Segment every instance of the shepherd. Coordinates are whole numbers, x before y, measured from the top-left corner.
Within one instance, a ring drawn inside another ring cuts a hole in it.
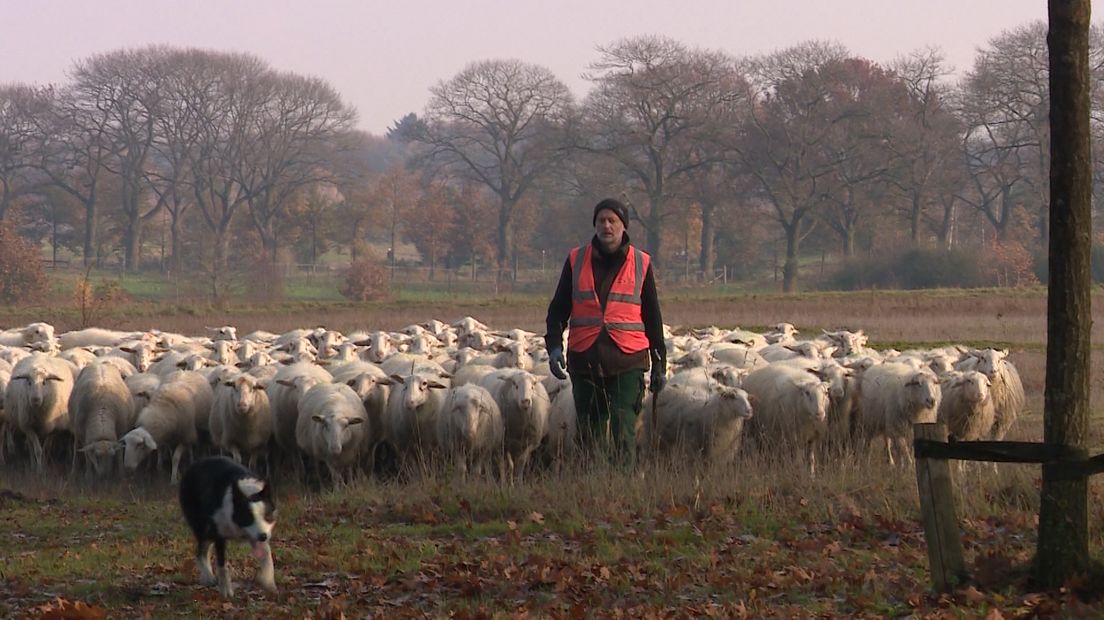
[[[632,244],[627,233],[629,216],[627,207],[617,199],[607,198],[595,204],[592,220],[595,234],[590,241],[570,251],[547,313],[545,338],[551,374],[562,380],[571,379],[573,397],[578,417],[580,438],[587,452],[605,456],[610,462],[631,467],[635,461],[635,424],[642,407],[645,388],[644,372],[650,369],[648,385],[654,397],[666,383],[666,353],[661,312],[650,256]],[[569,327],[566,362],[563,347],[564,327]]]

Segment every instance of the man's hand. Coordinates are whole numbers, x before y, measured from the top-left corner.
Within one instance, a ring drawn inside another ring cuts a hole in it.
[[[667,378],[664,370],[657,365],[653,365],[651,371],[649,383],[649,389],[654,395],[661,391],[667,382]]]
[[[549,366],[552,375],[561,380],[567,380],[566,367],[563,352],[561,347],[556,347],[548,350],[549,360]]]

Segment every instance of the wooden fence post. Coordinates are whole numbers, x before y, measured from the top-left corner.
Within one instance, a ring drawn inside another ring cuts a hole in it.
[[[964,561],[959,525],[954,504],[953,490],[949,462],[945,459],[925,458],[916,458],[916,472],[921,511],[934,589],[940,592],[946,592],[968,579]],[[914,424],[914,438],[946,442],[948,437],[945,425],[940,423]]]

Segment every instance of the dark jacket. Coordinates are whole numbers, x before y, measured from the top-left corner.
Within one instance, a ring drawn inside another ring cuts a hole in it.
[[[652,266],[650,265],[644,276],[641,294],[641,313],[649,346],[647,350],[631,354],[622,353],[604,328],[591,348],[581,352],[567,351],[567,368],[573,374],[607,377],[633,370],[647,370],[650,362],[661,369],[666,369],[666,355],[662,319]],[[545,341],[548,349],[563,347],[563,333],[568,324],[572,308],[572,271],[569,258],[565,262],[556,290],[548,308]],[[630,241],[626,232],[621,245],[613,254],[604,253],[595,236],[591,241],[594,251],[592,255],[592,269],[600,304],[604,310],[614,278],[625,262]]]

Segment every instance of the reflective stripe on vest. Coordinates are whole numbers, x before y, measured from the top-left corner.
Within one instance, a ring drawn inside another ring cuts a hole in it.
[[[602,308],[595,287],[592,260],[593,248],[589,243],[571,250],[570,258],[572,273],[572,310],[569,326],[568,350],[580,352],[590,348],[604,328],[621,351],[625,353],[633,353],[646,349],[648,345],[641,313],[641,297],[643,282],[650,259],[648,255],[630,244],[629,253],[611,285],[605,308]]]

